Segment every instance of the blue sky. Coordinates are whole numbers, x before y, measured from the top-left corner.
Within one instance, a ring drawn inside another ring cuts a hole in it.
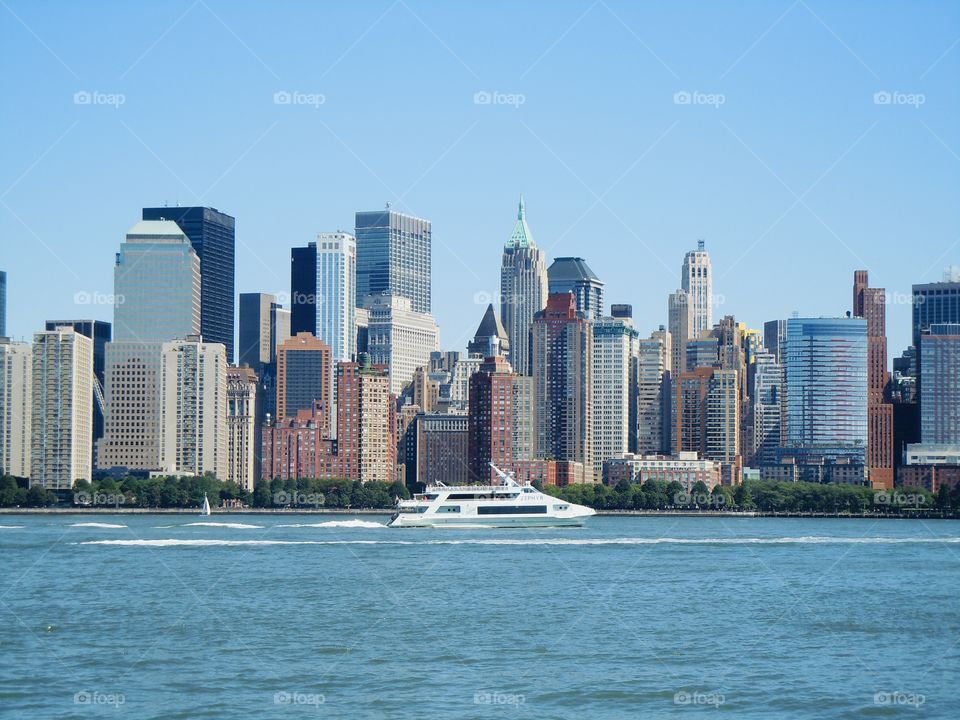
[[[434,221],[433,300],[444,349],[463,349],[499,284],[500,250],[512,227],[521,191],[536,241],[553,256],[582,255],[605,283],[607,302],[630,302],[644,335],[666,321],[666,297],[678,284],[682,255],[703,237],[713,257],[719,315],[730,313],[753,326],[788,314],[838,315],[849,309],[853,270],[868,267],[872,283],[892,293],[887,324],[892,356],[909,343],[909,285],[939,279],[946,264],[960,264],[960,5],[953,2],[622,2],[442,3],[408,0],[354,3],[230,3],[205,0],[156,3],[58,3],[2,0],[0,18],[3,161],[0,165],[0,269],[8,270],[8,333],[28,337],[49,317],[111,318],[113,255],[143,205],[207,204],[237,216],[237,291],[289,291],[289,248],[310,241],[319,230],[352,229],[354,212],[392,205]],[[297,93],[288,105],[275,102],[276,93]],[[76,305],[78,291],[94,302]]]

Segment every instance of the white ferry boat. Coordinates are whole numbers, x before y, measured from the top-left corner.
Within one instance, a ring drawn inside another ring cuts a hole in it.
[[[462,528],[497,527],[547,527],[580,526],[589,517],[596,513],[593,509],[546,495],[529,484],[520,484],[508,473],[490,464],[502,481],[499,485],[448,486],[441,483],[431,486],[409,500],[398,499],[396,512],[388,523],[388,527],[439,527]]]

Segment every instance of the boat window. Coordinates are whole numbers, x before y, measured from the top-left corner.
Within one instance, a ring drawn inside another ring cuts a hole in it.
[[[547,514],[547,505],[533,505],[519,506],[509,505],[497,506],[478,506],[477,511],[478,515],[496,515],[519,514]]]
[[[454,513],[460,513],[460,505],[447,505],[439,508],[437,512]]]
[[[554,510],[557,511],[561,511],[569,509],[569,505],[554,505]]]
[[[453,493],[448,495],[448,499],[453,500],[465,500],[476,499],[476,493]]]
[[[523,488],[523,492],[526,493],[534,493],[536,489],[527,487],[528,488]]]

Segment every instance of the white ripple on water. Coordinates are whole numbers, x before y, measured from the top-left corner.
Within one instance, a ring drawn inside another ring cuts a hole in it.
[[[25,527],[26,526],[20,525],[0,525],[0,529],[21,529]]]
[[[676,544],[681,545],[733,545],[754,544],[777,545],[812,544],[921,544],[960,543],[960,537],[920,537],[902,538],[880,537],[832,537],[811,536],[807,537],[761,538],[594,538],[590,539],[552,538],[522,538],[422,540],[240,540],[200,539],[175,539],[90,540],[77,543],[87,545],[138,546],[156,547],[185,546],[330,545],[560,545],[580,546]]]
[[[96,522],[79,522],[71,524],[71,527],[84,527],[97,528],[118,529],[122,529],[128,526],[124,524],[120,524]]]
[[[301,528],[305,527],[326,528],[386,528],[386,524],[356,519],[350,519],[352,520],[332,521],[313,523],[278,524],[274,527],[283,528]]]
[[[183,524],[182,527],[218,527],[236,529],[261,529],[265,526],[252,524],[225,522],[194,522]]]

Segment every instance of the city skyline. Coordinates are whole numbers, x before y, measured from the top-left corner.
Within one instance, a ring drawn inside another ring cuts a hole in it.
[[[5,46],[25,59],[24,73],[7,85],[20,111],[1,120],[8,135],[18,137],[1,176],[0,232],[9,240],[1,262],[9,275],[9,334],[26,339],[48,318],[74,315],[109,320],[111,308],[95,303],[113,285],[104,264],[139,207],[211,205],[237,218],[237,292],[289,293],[288,252],[327,231],[352,229],[355,211],[385,206],[433,221],[433,295],[446,348],[465,346],[477,312],[498,294],[498,260],[519,193],[524,191],[531,225],[548,257],[583,256],[604,283],[607,301],[632,303],[638,329],[645,335],[666,321],[662,298],[680,286],[678,258],[704,238],[714,264],[714,287],[728,311],[752,326],[792,313],[832,316],[846,309],[848,272],[861,267],[896,300],[888,314],[889,355],[896,357],[909,342],[909,287],[935,280],[956,255],[957,129],[948,121],[959,103],[954,78],[960,61],[950,33],[960,10],[946,6],[874,9],[868,17],[851,8],[814,5],[702,8],[691,18],[679,8],[648,10],[617,5],[563,6],[548,14],[535,6],[469,15],[477,32],[468,34],[440,6],[428,4],[334,9],[327,27],[347,28],[323,42],[318,58],[257,32],[260,18],[249,10],[219,7],[129,9],[98,24],[83,44],[99,43],[111,62],[94,61],[67,31],[79,10],[45,15],[28,6],[14,8],[36,37],[14,22],[4,30]],[[226,88],[233,100],[191,120],[167,121],[168,72],[191,61],[198,83],[183,91],[185,105],[202,101],[195,91],[221,63],[197,47],[204,35],[216,36],[218,49],[244,72]],[[417,85],[432,88],[415,113],[377,113],[373,109],[403,98]],[[500,34],[506,51],[489,59],[473,37]],[[422,53],[395,63],[400,36],[422,40]],[[598,49],[582,68],[569,55],[578,46]],[[337,183],[310,170],[318,161],[336,173]],[[276,10],[296,35],[317,10],[298,23]],[[604,75],[603,85],[584,87],[583,74]],[[144,34],[117,31],[134,18]],[[685,33],[657,33],[675,22],[687,28]],[[190,22],[162,35],[185,12]],[[24,295],[43,284],[48,289],[24,303]],[[72,308],[78,292],[90,306]],[[723,11],[725,33],[713,33]],[[622,113],[598,112],[616,102]],[[51,195],[61,212],[48,213]]]

